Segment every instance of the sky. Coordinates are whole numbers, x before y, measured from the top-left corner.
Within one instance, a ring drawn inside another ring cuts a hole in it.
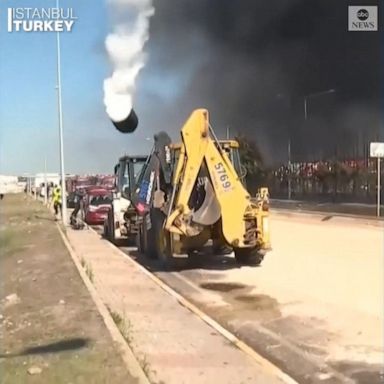
[[[367,142],[379,139],[383,130],[383,79],[381,71],[383,61],[382,32],[347,32],[347,9],[349,4],[374,4],[378,1],[316,0],[272,0],[268,1],[244,0],[154,0],[156,12],[151,21],[150,38],[145,48],[149,61],[139,75],[134,100],[134,107],[139,117],[139,126],[134,134],[124,135],[115,130],[105,112],[103,101],[103,80],[113,72],[104,48],[104,40],[111,28],[109,15],[105,0],[60,0],[61,7],[72,7],[78,19],[72,32],[61,34],[65,168],[67,173],[111,173],[118,157],[124,154],[144,154],[149,152],[154,133],[164,129],[177,139],[180,127],[194,108],[207,107],[210,111],[212,124],[221,137],[229,126],[232,133],[241,133],[257,142],[267,164],[275,164],[287,161],[287,143],[290,139],[293,160],[310,160],[336,155],[364,155]],[[7,33],[6,28],[6,8],[31,6],[31,0],[2,0],[0,6],[0,173],[17,174],[43,171],[46,157],[49,172],[59,171],[59,147],[56,78],[56,35],[51,33]],[[335,93],[308,99],[309,118],[304,122],[303,103],[305,96],[335,88]],[[54,7],[55,0],[33,0],[33,7]]]
[[[140,130],[128,137],[120,134],[114,128],[106,115],[103,103],[103,79],[110,75],[112,70],[104,49],[104,39],[110,29],[105,0],[61,0],[60,6],[64,8],[71,7],[78,18],[72,33],[61,33],[61,64],[65,170],[69,173],[111,173],[119,156],[125,153],[147,153],[152,143],[145,139],[153,137],[144,130]],[[0,7],[0,173],[15,174],[43,171],[46,157],[48,172],[59,171],[59,137],[56,80],[56,34],[36,32],[32,33],[7,33],[6,28],[6,7],[31,7],[31,0],[2,0]],[[34,0],[32,5],[36,8],[54,6],[55,1],[41,0]],[[141,86],[144,91],[148,88],[148,82],[154,84],[159,81],[156,75],[149,73],[147,81],[142,81]]]

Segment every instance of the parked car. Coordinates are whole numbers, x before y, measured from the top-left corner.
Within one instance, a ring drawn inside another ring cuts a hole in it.
[[[104,221],[108,216],[108,212],[111,206],[113,197],[111,191],[101,188],[93,187],[88,189],[85,199],[84,209],[85,213],[85,220],[88,225],[103,225]]]

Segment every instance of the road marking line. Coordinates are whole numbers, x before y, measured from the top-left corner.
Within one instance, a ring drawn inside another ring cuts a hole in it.
[[[218,323],[205,313],[166,284],[160,279],[132,258],[110,242],[105,240],[110,248],[114,250],[131,263],[175,299],[183,306],[189,310],[223,336],[239,349],[250,357],[260,366],[268,372],[274,375],[286,384],[299,384],[299,383],[275,365],[260,355],[252,348]],[[89,229],[99,236],[100,236],[91,226]]]
[[[99,312],[102,317],[107,329],[109,332],[113,341],[118,345],[118,349],[130,375],[137,379],[138,384],[150,384],[149,380],[146,376],[144,372],[128,344],[117,327],[109,312],[92,283],[89,279],[81,265],[78,256],[60,227],[58,223],[56,224],[62,239],[79,273]],[[92,231],[96,232],[92,228]]]

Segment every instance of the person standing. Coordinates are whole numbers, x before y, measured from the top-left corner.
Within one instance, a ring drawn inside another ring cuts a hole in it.
[[[62,218],[62,195],[60,186],[56,185],[54,187],[52,198],[54,208],[55,216],[55,220],[58,220],[59,209]]]
[[[75,208],[71,215],[70,219],[71,225],[75,225],[77,221],[77,216],[80,210],[82,211],[82,216],[83,216],[84,203],[85,193],[86,195],[84,188],[76,189],[74,203],[75,201]],[[81,219],[84,220],[84,217]]]

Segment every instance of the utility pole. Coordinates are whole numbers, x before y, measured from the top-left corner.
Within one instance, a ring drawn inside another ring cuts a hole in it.
[[[34,184],[34,197],[36,201],[38,198],[38,188],[36,182],[36,177],[35,175]]]
[[[61,82],[61,61],[60,38],[60,32],[56,32],[57,54],[57,82],[58,104],[58,109],[59,131],[60,151],[61,185],[61,192],[62,214],[62,219],[63,225],[67,225],[67,213],[66,190],[65,170],[64,163],[64,155],[63,132],[63,122],[62,105]],[[59,0],[56,0],[56,6],[59,10]]]
[[[291,200],[291,141],[289,137],[288,142],[288,200]]]
[[[380,217],[381,213],[381,158],[384,158],[384,142],[371,142],[370,145],[370,157],[375,158],[377,158],[377,217]]]
[[[48,199],[47,198],[48,187],[47,186],[47,166],[46,155],[44,158],[44,204],[46,207]]]
[[[330,89],[328,90],[319,92],[311,94],[304,96],[304,117],[305,121],[307,120],[308,116],[308,99],[314,97],[320,96],[332,93],[334,93],[337,91],[334,89]]]
[[[381,207],[381,159],[379,156],[377,159],[377,217],[380,217],[381,213],[380,211]]]
[[[306,122],[307,120],[307,97],[308,96],[304,97],[304,118]]]

